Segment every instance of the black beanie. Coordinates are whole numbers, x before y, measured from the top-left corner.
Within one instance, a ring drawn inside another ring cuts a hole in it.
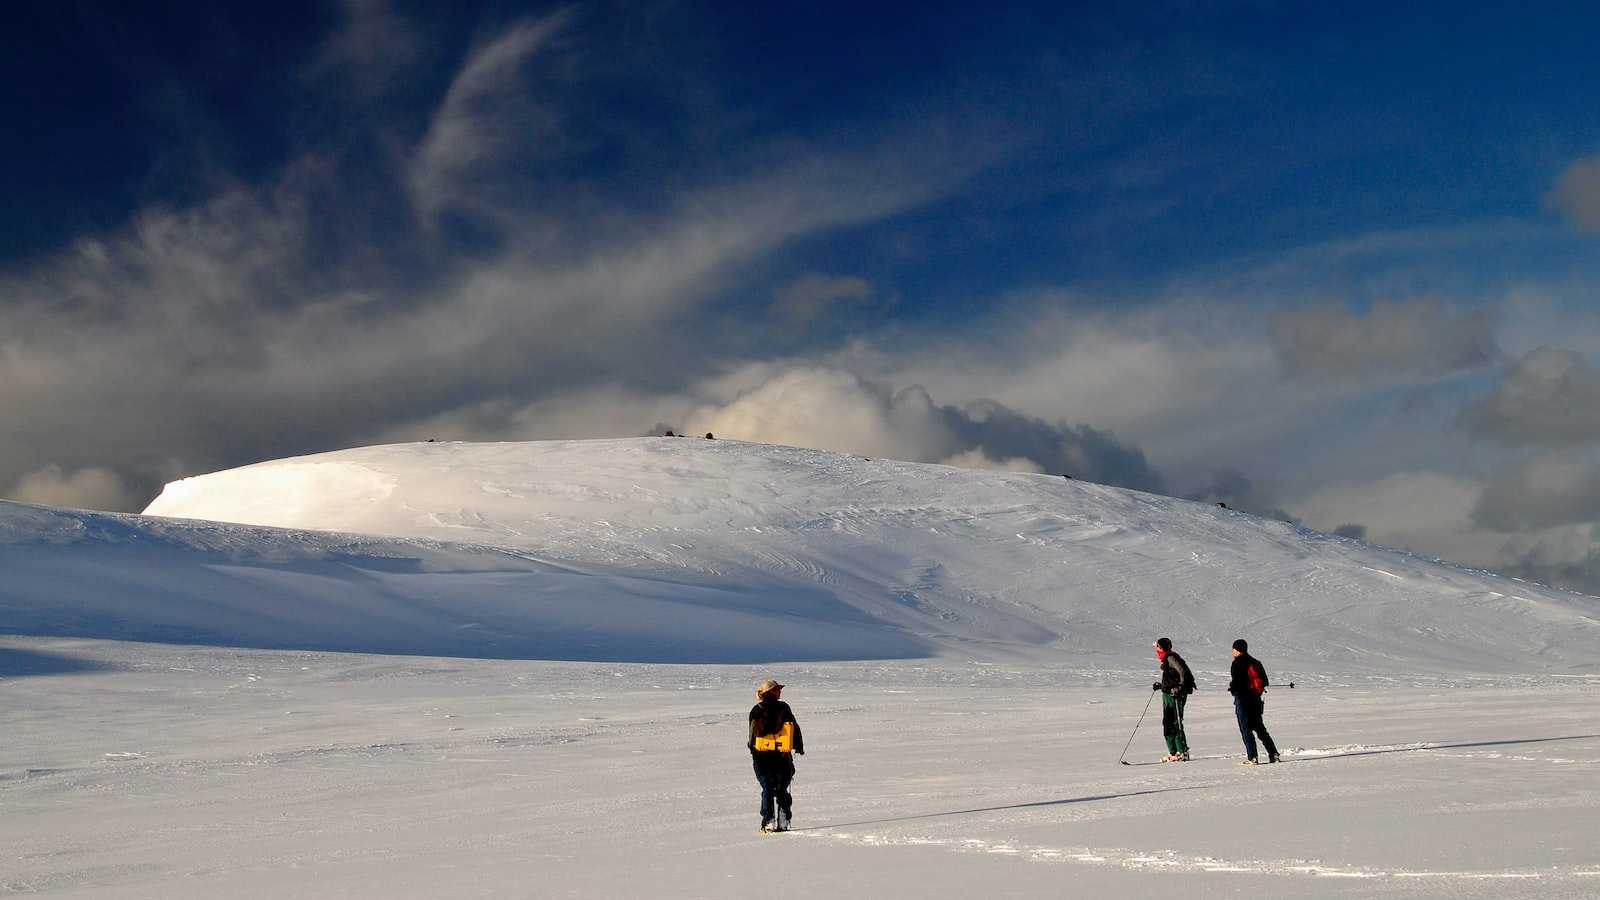
[[[1156,645],[1164,651],[1170,651],[1172,647],[1172,643],[1170,639],[1171,638],[1163,637],[1156,640]]]
[[[1234,641],[1232,645],[1232,648],[1241,652],[1241,653],[1249,651],[1247,641],[1241,638]]]

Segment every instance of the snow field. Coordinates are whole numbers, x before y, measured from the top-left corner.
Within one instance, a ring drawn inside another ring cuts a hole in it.
[[[0,747],[0,892],[103,897],[320,896],[745,897],[752,871],[809,896],[1040,896],[1069,886],[1127,897],[1157,895],[1176,877],[1191,896],[1582,897],[1600,891],[1599,797],[1592,774],[1600,756],[1590,679],[1342,679],[1269,692],[1266,721],[1289,758],[1281,765],[1243,769],[1226,694],[1202,689],[1190,703],[1188,730],[1199,760],[1160,765],[1159,722],[1144,721],[1127,768],[1115,761],[1147,695],[1148,672],[915,662],[798,664],[770,667],[563,663],[190,648],[165,645],[7,638],[4,653],[78,661],[80,669],[0,680],[7,737]],[[770,837],[757,834],[757,792],[742,738],[753,683],[774,673],[805,727],[809,754],[797,759],[795,832]]]
[[[0,504],[0,894],[102,897],[745,897],[778,889],[795,897],[1002,896],[1600,897],[1599,764],[1600,601],[1184,501],[1041,476],[985,473],[727,441],[643,439],[494,445],[404,444],[284,460],[173,483],[144,517]],[[769,675],[786,682],[810,751],[798,761],[795,832],[762,837],[744,736],[753,685]],[[1156,635],[1171,635],[1200,680],[1187,717],[1194,762],[1166,765],[1154,706],[1122,767],[1116,759],[1150,693]],[[1245,770],[1226,689],[1227,643],[1243,634],[1274,675],[1265,717],[1287,760]]]

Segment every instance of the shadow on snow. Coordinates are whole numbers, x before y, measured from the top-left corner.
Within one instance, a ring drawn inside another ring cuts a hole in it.
[[[102,670],[110,667],[100,662],[58,654],[0,646],[0,678],[9,678],[63,674]]]
[[[1098,795],[949,811],[844,823],[835,823],[792,829],[796,831],[813,831],[911,821],[934,818],[1002,811],[1049,807],[1127,798],[1179,791],[1208,789],[1215,785],[1195,785],[1181,787],[1153,789],[1112,794]]]
[[[724,584],[686,572],[656,577],[563,569],[501,553],[395,545],[390,553],[422,553],[414,559],[300,549],[292,545],[222,549],[184,544],[165,534],[148,537],[135,539],[0,544],[0,607],[6,614],[0,633],[226,647],[469,658],[696,664],[742,664],[930,657],[928,642],[849,604],[822,585],[754,579]],[[18,660],[15,665],[41,667],[48,662]]]
[[[1500,746],[1591,739],[1600,738],[1600,734],[1577,735],[1537,738],[1445,743],[1429,743],[1423,746],[1357,750],[1348,752],[1311,756],[1299,756],[1282,759],[1281,762],[1308,762],[1386,754]]]

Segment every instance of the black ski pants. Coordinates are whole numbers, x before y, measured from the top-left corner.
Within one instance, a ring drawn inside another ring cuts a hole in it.
[[[1278,756],[1278,751],[1263,722],[1264,703],[1261,697],[1253,694],[1239,694],[1234,697],[1236,717],[1245,749],[1247,758],[1253,760],[1257,760],[1257,748],[1255,736],[1259,735],[1263,746],[1271,759]]]
[[[763,822],[769,822],[775,818],[774,804],[788,814],[792,807],[792,797],[788,789],[796,772],[792,754],[773,751],[752,751],[753,768],[762,791],[760,812]]]

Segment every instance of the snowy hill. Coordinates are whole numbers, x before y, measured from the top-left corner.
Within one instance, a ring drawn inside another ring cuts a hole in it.
[[[470,655],[711,661],[939,656],[1063,662],[1143,659],[1152,636],[1168,633],[1200,657],[1218,656],[1240,634],[1305,671],[1595,671],[1600,665],[1600,601],[1420,558],[1202,504],[1047,476],[975,471],[733,441],[650,439],[492,444],[432,443],[370,447],[265,463],[174,482],[145,514],[384,536],[383,542],[190,525],[164,520],[99,518],[201,548],[209,534],[235,554],[270,560],[292,550],[317,566],[276,561],[270,577],[222,571],[250,583],[268,608],[270,592],[350,610],[310,620],[359,633],[369,611],[388,628],[382,647]],[[415,558],[411,571],[350,561],[350,555]],[[416,635],[393,604],[419,616]]]
[[[648,440],[374,447],[269,463],[175,482],[143,517],[0,503],[0,692],[0,892],[129,897],[436,896],[747,897],[751,873],[828,897],[928,897],[1094,895],[1223,897],[1592,897],[1600,883],[1593,770],[1600,757],[1591,699],[1600,680],[1595,601],[1194,503],[1041,476],[987,473],[725,441]],[[760,835],[746,738],[752,686],[777,676],[806,729],[790,835]],[[1275,676],[1266,714],[1284,764],[1243,768],[1233,707],[1219,683],[1228,641],[1247,635]],[[1193,761],[1166,766],[1148,646],[1158,632],[1174,636],[1201,678],[1184,716]]]

